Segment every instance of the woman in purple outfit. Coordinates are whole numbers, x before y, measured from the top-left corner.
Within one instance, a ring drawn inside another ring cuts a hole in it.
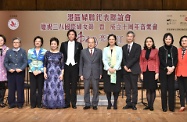
[[[4,66],[4,61],[5,55],[7,51],[7,50],[10,48],[6,47],[5,42],[6,44],[6,39],[4,35],[0,35],[0,107],[5,107],[4,100],[5,91],[6,91],[5,85],[5,81],[7,81],[7,72],[5,67]]]
[[[50,39],[50,46],[51,50],[46,52],[45,56],[44,65],[44,76],[45,80],[44,83],[43,100],[43,104],[44,108],[54,109],[57,108],[62,108],[65,106],[64,95],[63,83],[64,65],[64,58],[62,53],[58,51],[59,41],[57,38],[54,37]]]

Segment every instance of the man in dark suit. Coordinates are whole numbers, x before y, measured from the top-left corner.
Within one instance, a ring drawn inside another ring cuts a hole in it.
[[[68,41],[64,42],[63,41],[60,48],[60,52],[62,52],[64,56],[65,67],[64,68],[64,81],[65,99],[65,108],[69,108],[70,106],[70,101],[73,109],[74,109],[78,108],[76,107],[77,97],[76,91],[77,89],[77,83],[79,79],[79,63],[81,50],[83,49],[82,44],[76,41],[77,34],[75,30],[69,30],[67,33]]]
[[[127,33],[127,44],[122,47],[123,51],[123,64],[124,68],[123,73],[124,71],[125,90],[127,99],[126,98],[126,103],[127,105],[123,107],[123,109],[127,109],[132,108],[133,110],[137,110],[136,106],[137,102],[138,92],[137,85],[138,77],[141,72],[140,66],[139,64],[139,60],[141,52],[141,46],[138,44],[134,42],[135,35],[134,32],[130,31],[128,32]]]
[[[94,110],[97,110],[97,108],[99,100],[99,95],[98,91],[99,87],[98,82],[99,84],[99,79],[101,79],[102,73],[102,51],[99,49],[95,48],[96,41],[95,40],[95,39],[90,37],[88,40],[88,48],[82,50],[81,53],[80,62],[79,71],[79,75],[82,81],[83,79],[84,81],[84,93],[85,107],[82,109],[90,109],[91,104],[90,101],[90,84],[92,84],[93,92],[92,105]]]

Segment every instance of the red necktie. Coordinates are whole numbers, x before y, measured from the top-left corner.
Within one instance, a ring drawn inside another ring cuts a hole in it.
[[[90,55],[92,56],[93,55],[92,48],[90,51]]]

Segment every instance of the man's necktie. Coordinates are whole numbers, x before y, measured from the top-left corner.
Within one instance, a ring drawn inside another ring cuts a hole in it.
[[[93,55],[92,48],[90,51],[90,55],[92,56]]]

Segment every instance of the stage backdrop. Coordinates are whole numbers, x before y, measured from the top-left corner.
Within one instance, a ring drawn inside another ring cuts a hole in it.
[[[126,32],[130,30],[134,31],[136,35],[135,41],[143,46],[144,41],[146,37],[150,36],[154,38],[157,47],[160,47],[163,43],[163,35],[167,32],[171,32],[174,36],[175,41],[173,45],[179,46],[178,42],[181,36],[187,35],[187,11],[0,11],[0,33],[5,35],[7,38],[7,45],[12,48],[12,37],[20,37],[22,40],[22,47],[27,50],[33,47],[33,40],[35,36],[42,36],[44,39],[44,48],[49,49],[49,41],[51,37],[56,37],[61,41],[59,42],[67,41],[67,37],[66,34],[69,29],[75,29],[78,35],[77,40],[83,44],[84,48],[88,47],[87,46],[86,41],[88,37],[95,37],[97,41],[97,47],[103,49],[107,44],[107,36],[112,33],[117,35],[118,39],[117,40],[119,46],[126,44]]]

